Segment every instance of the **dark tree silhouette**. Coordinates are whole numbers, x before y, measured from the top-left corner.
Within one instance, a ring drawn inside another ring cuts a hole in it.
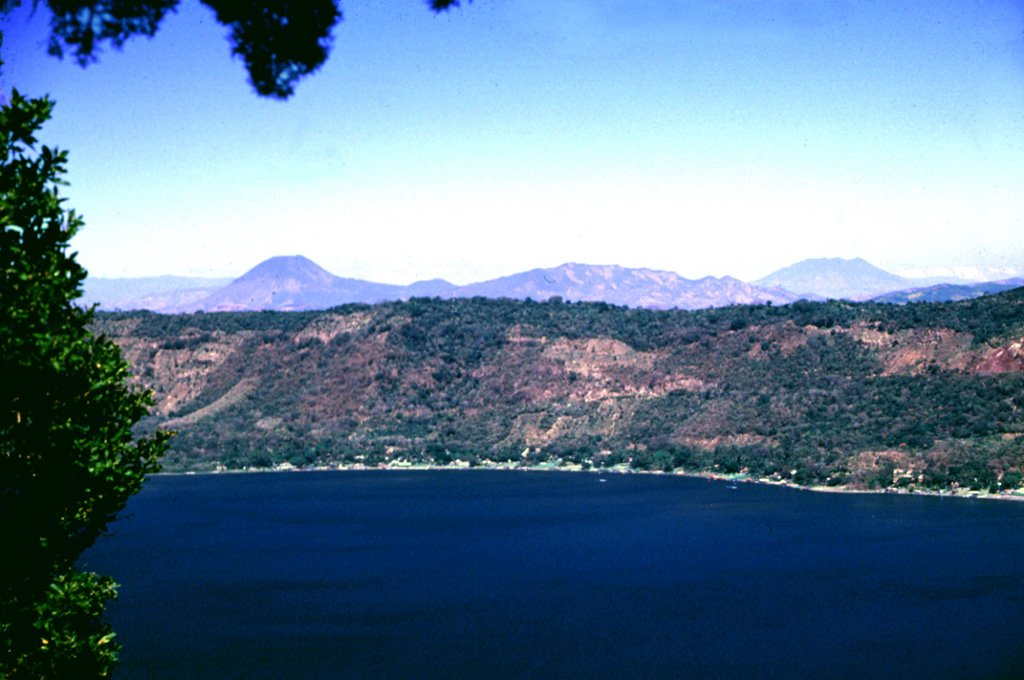
[[[208,0],[205,4],[215,11],[217,20],[229,28],[233,54],[242,57],[250,76],[250,82],[260,95],[283,99],[293,94],[295,81],[317,70],[327,58],[331,42],[331,29],[342,18],[334,0],[272,0],[268,2],[250,2],[234,0]],[[134,35],[154,36],[167,12],[175,10],[179,0],[46,0],[53,14],[49,53],[62,58],[68,52],[83,66],[95,61],[101,44],[106,42],[118,47]]]
[[[232,53],[242,58],[249,73],[251,85],[261,95],[285,100],[293,94],[295,83],[304,76],[316,71],[328,57],[332,41],[331,30],[343,16],[335,0],[203,0],[214,11],[218,21],[229,28]],[[180,0],[45,0],[53,15],[48,52],[60,58],[69,53],[82,67],[96,60],[102,44],[107,43],[119,48],[131,37],[137,35],[154,36],[167,12],[174,12]],[[459,0],[429,0],[428,5],[436,13],[461,5]]]
[[[105,602],[115,596],[113,580],[76,568],[76,560],[106,529],[151,472],[157,471],[168,433],[135,440],[131,429],[148,411],[152,396],[128,386],[129,367],[114,342],[90,332],[94,313],[76,305],[86,273],[69,250],[71,239],[84,224],[81,217],[66,208],[58,191],[66,171],[67,152],[37,145],[35,135],[55,106],[50,99],[25,99],[14,89],[10,101],[0,108],[0,544],[5,552],[0,562],[0,678],[108,678],[118,649],[102,616]]]

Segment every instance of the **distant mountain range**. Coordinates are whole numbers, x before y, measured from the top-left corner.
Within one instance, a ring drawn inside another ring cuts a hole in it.
[[[600,266],[569,263],[552,268],[538,269],[456,288],[447,297],[475,297],[546,300],[552,297],[575,301],[599,301],[631,307],[696,309],[734,304],[775,303],[784,304],[799,299],[786,291],[763,289],[728,276],[719,278],[709,276],[698,280],[686,279],[673,272],[644,269],[631,269],[615,265]]]
[[[185,312],[200,311],[278,310],[283,311],[315,309],[323,309],[351,302],[371,302],[443,295],[456,286],[441,280],[419,282],[408,286],[385,284],[335,276],[303,256],[281,256],[268,259],[225,286],[200,299],[178,306],[155,311]]]
[[[779,287],[805,298],[867,300],[892,292],[944,283],[967,284],[974,283],[950,277],[908,278],[889,273],[860,258],[849,259],[835,258],[819,258],[803,260],[752,283],[757,286]]]
[[[230,284],[233,278],[210,278],[175,276],[160,276],[158,277],[102,278],[88,277],[85,283],[83,296],[79,300],[79,304],[86,306],[97,304],[104,310],[150,309],[154,311],[171,308],[182,307],[197,301]]]
[[[984,295],[993,294],[1024,286],[1024,278],[1012,278],[1004,280],[964,285],[944,283],[926,287],[893,292],[873,298],[877,302],[881,302],[902,304],[912,302],[941,302],[971,299]]]
[[[880,270],[862,259],[807,259],[749,284],[732,277],[687,279],[673,272],[616,266],[567,263],[554,268],[536,269],[496,279],[460,286],[437,278],[408,285],[387,284],[335,276],[304,256],[281,256],[268,259],[237,279],[206,279],[182,277],[161,277],[126,279],[86,279],[82,304],[97,304],[105,310],[147,309],[163,313],[214,311],[323,309],[347,303],[372,303],[416,297],[464,298],[475,297],[546,300],[555,296],[574,301],[600,301],[629,307],[697,309],[742,304],[785,304],[801,299],[839,298],[856,300],[877,299],[901,303],[919,298],[933,301],[971,297],[1022,285],[1017,278],[994,284],[976,284],[955,279],[909,279]]]

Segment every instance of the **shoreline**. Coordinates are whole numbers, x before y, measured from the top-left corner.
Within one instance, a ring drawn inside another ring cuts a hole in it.
[[[756,478],[742,473],[734,474],[722,474],[709,471],[704,472],[641,470],[620,466],[609,468],[584,468],[579,465],[562,466],[545,464],[529,466],[494,463],[472,466],[467,463],[461,465],[453,463],[445,465],[429,464],[389,464],[377,466],[368,466],[361,464],[343,464],[302,468],[285,463],[266,468],[219,469],[200,471],[163,471],[152,474],[163,476],[218,475],[273,473],[339,472],[375,470],[390,471],[446,470],[450,471],[499,470],[526,472],[542,472],[655,475],[700,478],[712,481],[761,484],[820,493],[865,494],[914,496],[930,496],[948,498],[1024,501],[1024,489],[994,494],[984,491],[956,489],[944,490],[932,490],[887,488],[881,489],[856,489],[845,485],[829,486],[818,485],[807,486],[785,481],[766,478]]]

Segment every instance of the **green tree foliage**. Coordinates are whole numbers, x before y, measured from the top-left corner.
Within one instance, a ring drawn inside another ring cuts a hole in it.
[[[250,82],[260,95],[284,99],[292,95],[295,81],[319,68],[328,56],[331,40],[330,31],[342,16],[334,0],[274,0],[267,2],[224,0],[207,0],[204,4],[213,9],[219,22],[229,28],[233,54],[243,59],[250,76]],[[175,11],[179,0],[150,0],[126,2],[122,0],[46,0],[53,14],[49,52],[61,58],[68,51],[83,66],[95,60],[100,45],[106,41],[118,48],[133,35],[154,36],[166,13]]]
[[[336,0],[203,0],[214,11],[219,22],[229,28],[232,53],[244,61],[254,89],[261,95],[285,100],[293,94],[295,83],[304,76],[316,71],[328,57],[332,40],[331,30],[342,17]],[[96,60],[100,45],[106,41],[118,48],[133,35],[154,36],[167,12],[174,12],[180,0],[45,0],[53,15],[49,53],[62,58],[67,51],[83,66]],[[428,4],[435,13],[459,6],[458,0],[431,0]],[[6,3],[8,9],[20,2]]]
[[[131,345],[137,373],[160,394],[167,394],[178,377],[165,367],[191,365],[205,374],[196,395],[140,425],[151,429],[173,417],[178,434],[164,465],[176,470],[354,463],[373,465],[398,460],[438,463],[498,461],[524,465],[557,459],[587,466],[739,473],[812,484],[1017,490],[1024,465],[1024,373],[985,374],[959,368],[965,353],[976,358],[1024,335],[1023,289],[961,302],[903,306],[829,301],[783,306],[753,305],[695,311],[634,309],[595,302],[539,302],[483,298],[413,300],[300,312],[231,312],[163,316],[147,312],[97,313],[94,324]],[[893,371],[891,360],[904,349],[927,354],[938,334],[951,339],[953,330],[962,335],[951,365],[939,355]],[[858,339],[866,328],[883,340],[879,345]]]
[[[49,99],[25,99],[16,90],[0,114],[0,429],[0,542],[4,546],[0,567],[0,678],[108,678],[118,650],[102,617],[105,602],[116,594],[111,579],[78,570],[74,562],[97,538],[140,487],[146,474],[156,471],[168,434],[161,432],[148,439],[134,440],[130,428],[147,413],[151,395],[127,387],[128,367],[115,343],[89,333],[92,311],[73,306],[86,272],[68,252],[69,241],[84,223],[73,211],[65,211],[58,190],[68,155],[44,146],[37,151],[34,135],[53,110]]]

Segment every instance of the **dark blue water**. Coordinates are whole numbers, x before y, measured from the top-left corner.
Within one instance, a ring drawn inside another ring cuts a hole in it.
[[[661,476],[466,471],[364,472],[154,477],[128,507],[128,515],[82,559],[85,566],[114,576],[123,586],[108,615],[125,647],[119,680],[378,678],[402,679],[597,678],[1023,678],[1024,663],[1024,503],[905,496],[822,494],[773,487]]]

